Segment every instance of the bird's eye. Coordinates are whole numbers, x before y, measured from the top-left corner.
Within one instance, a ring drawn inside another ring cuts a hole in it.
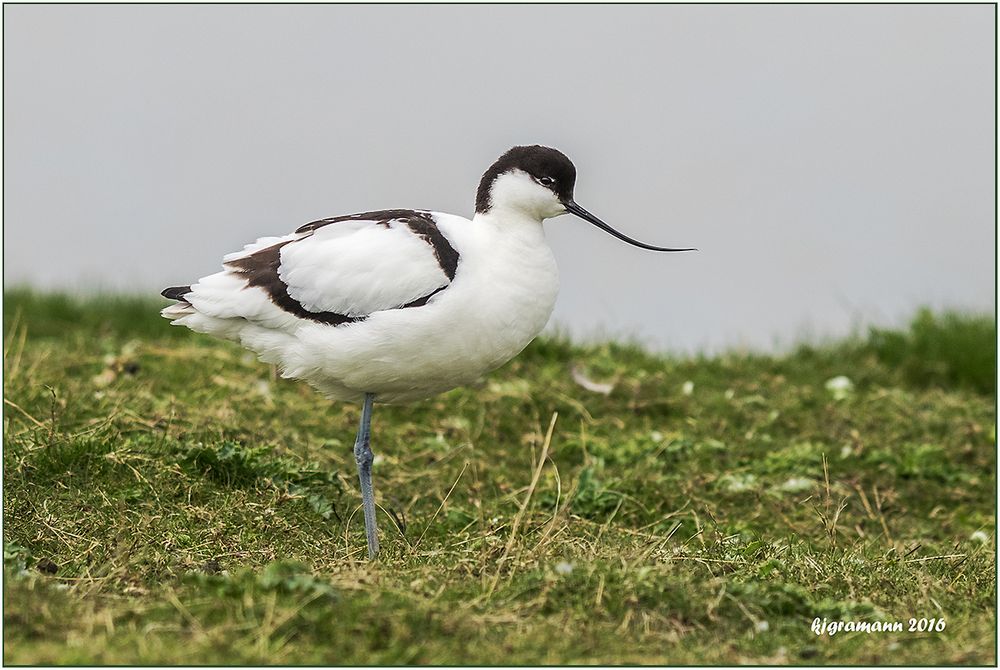
[[[539,183],[545,186],[552,186],[556,181],[552,178],[547,176],[539,177]]]

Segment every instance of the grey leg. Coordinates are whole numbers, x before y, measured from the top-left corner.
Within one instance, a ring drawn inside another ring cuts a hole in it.
[[[371,480],[371,470],[373,459],[373,454],[370,445],[370,425],[374,394],[365,393],[359,430],[354,447],[354,453],[358,468],[363,504],[363,509],[368,548],[369,558],[373,559],[377,555],[379,548],[376,525],[374,493]]]

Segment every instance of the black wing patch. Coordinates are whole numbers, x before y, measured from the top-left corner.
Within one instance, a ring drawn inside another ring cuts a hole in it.
[[[258,251],[250,255],[229,261],[224,264],[243,276],[247,283],[247,287],[260,287],[267,293],[274,304],[283,310],[299,317],[330,325],[338,325],[359,321],[367,317],[354,317],[333,312],[313,312],[308,310],[298,301],[289,295],[287,284],[279,277],[280,249],[292,241],[285,241]]]
[[[318,220],[301,226],[295,233],[307,233],[307,237],[281,242],[224,264],[247,280],[247,287],[260,287],[267,293],[274,304],[283,310],[301,318],[334,326],[366,320],[368,315],[351,316],[334,312],[311,312],[288,293],[288,286],[279,276],[280,251],[286,245],[306,239],[319,228],[327,225],[350,221],[373,221],[377,225],[388,227],[393,221],[404,223],[419,237],[430,245],[442,270],[450,282],[454,279],[460,255],[438,228],[432,214],[422,211],[396,209],[362,213]],[[424,306],[433,297],[445,289],[447,285],[438,288],[426,295],[398,307],[398,309]]]
[[[432,217],[416,218],[407,220],[408,227],[418,236],[432,246],[439,265],[450,282],[454,279],[459,259],[459,254],[451,245],[438,228]]]
[[[434,226],[434,218],[429,212],[417,210],[397,209],[388,209],[327,218],[318,220],[305,224],[297,229],[296,233],[312,232],[321,227],[332,224],[359,220],[372,221],[379,225],[388,227],[392,221],[402,221],[408,223],[413,220],[422,220]]]

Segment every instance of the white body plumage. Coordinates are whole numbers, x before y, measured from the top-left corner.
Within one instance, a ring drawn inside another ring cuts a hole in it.
[[[473,381],[516,356],[544,327],[552,312],[558,288],[557,264],[543,234],[542,219],[548,208],[494,206],[489,213],[478,213],[473,219],[433,212],[412,212],[429,220],[458,256],[450,280],[433,246],[402,215],[393,219],[361,218],[338,221],[279,238],[264,238],[225,258],[226,269],[196,282],[181,302],[163,310],[163,315],[195,331],[236,340],[267,362],[277,364],[283,376],[304,380],[332,399],[357,401],[372,392],[380,403],[396,403],[422,399]],[[286,284],[288,295],[310,312],[332,312],[360,320],[335,325],[294,314],[275,302],[265,286],[254,286],[246,271],[231,264],[280,244],[276,277]],[[508,197],[533,188],[549,194],[520,175],[497,180]],[[433,293],[423,306],[400,307]],[[496,203],[507,202],[498,189],[493,189]]]

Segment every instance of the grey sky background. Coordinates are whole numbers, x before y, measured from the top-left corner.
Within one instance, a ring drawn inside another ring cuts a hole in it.
[[[560,266],[562,287],[553,322],[579,337],[631,335],[657,348],[683,352],[739,347],[778,349],[801,339],[843,335],[864,324],[900,324],[921,304],[992,312],[995,300],[994,155],[994,7],[979,6],[66,6],[4,6],[4,281],[57,289],[147,291],[191,281],[218,270],[221,256],[262,235],[285,233],[315,218],[380,208],[421,207],[471,216],[478,177],[499,154],[514,144],[541,143],[562,149],[578,165],[577,201],[625,233],[654,244],[696,246],[699,253],[660,255],[631,248],[572,216],[548,221],[547,232]]]

